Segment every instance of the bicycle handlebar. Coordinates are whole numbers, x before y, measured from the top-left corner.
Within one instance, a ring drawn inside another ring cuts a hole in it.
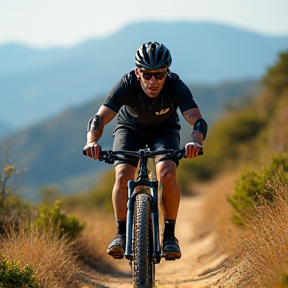
[[[171,149],[167,149],[151,151],[150,150],[150,149],[145,148],[147,149],[140,149],[136,151],[126,150],[115,150],[117,151],[109,150],[101,150],[100,152],[100,156],[99,161],[103,161],[107,163],[112,164],[117,160],[123,160],[123,158],[119,156],[119,155],[123,156],[143,158],[152,158],[159,155],[164,155],[167,157],[175,158],[179,160],[183,158],[186,158],[185,152],[185,148],[182,148],[177,150]],[[204,150],[200,150],[198,156],[202,155]],[[86,155],[86,151],[84,149],[82,154]]]
[[[171,149],[167,149],[151,151],[148,149],[141,149],[137,151],[121,150],[114,151],[110,150],[103,150],[100,152],[100,156],[99,161],[105,161],[106,163],[113,164],[115,160],[122,160],[124,159],[120,156],[126,156],[142,158],[153,158],[156,156],[160,155],[164,155],[167,157],[175,158],[179,160],[183,158],[186,158],[185,152],[185,148],[182,148],[177,150]],[[201,156],[203,153],[202,149],[199,153]]]

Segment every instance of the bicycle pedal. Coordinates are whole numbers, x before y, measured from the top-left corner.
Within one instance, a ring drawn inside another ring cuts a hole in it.
[[[122,249],[119,249],[119,247],[114,247],[110,249],[107,249],[107,253],[115,259],[122,259],[124,258],[124,254]]]
[[[123,259],[124,257],[123,253],[115,252],[109,252],[107,253],[115,259]]]
[[[164,259],[168,261],[171,261],[176,260],[181,258],[181,253],[164,253],[163,256]]]

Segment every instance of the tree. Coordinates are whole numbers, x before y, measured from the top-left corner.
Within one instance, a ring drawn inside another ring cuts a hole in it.
[[[283,94],[284,92],[288,90],[288,76],[287,78],[288,72],[288,49],[287,51],[280,53],[278,58],[278,62],[273,66],[269,68],[266,74],[263,78],[263,82],[267,89],[269,89],[275,96],[280,98]]]
[[[10,147],[8,141],[3,149],[2,158],[2,163],[0,167],[0,209],[4,207],[4,203],[6,198],[12,194],[18,189],[21,182],[25,173],[25,171],[21,172],[20,173],[16,166],[11,164],[9,161],[9,149]]]

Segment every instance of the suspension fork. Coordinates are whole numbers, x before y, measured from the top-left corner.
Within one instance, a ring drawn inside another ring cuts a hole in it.
[[[130,260],[131,260],[133,256],[132,246],[133,228],[134,206],[135,200],[137,195],[144,192],[141,191],[133,193],[136,187],[141,186],[145,186],[151,189],[148,195],[150,200],[151,210],[152,231],[153,237],[153,259],[154,263],[159,263],[161,259],[161,253],[159,231],[159,222],[158,199],[158,181],[151,181],[145,178],[138,178],[138,180],[136,181],[129,180],[127,185],[128,189],[127,215],[126,239],[125,257]]]

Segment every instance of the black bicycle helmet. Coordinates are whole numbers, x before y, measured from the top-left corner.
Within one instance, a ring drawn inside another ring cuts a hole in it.
[[[164,45],[157,42],[150,42],[140,46],[135,55],[135,61],[136,65],[138,68],[147,69],[157,69],[170,66],[172,62],[172,58],[170,52]]]

